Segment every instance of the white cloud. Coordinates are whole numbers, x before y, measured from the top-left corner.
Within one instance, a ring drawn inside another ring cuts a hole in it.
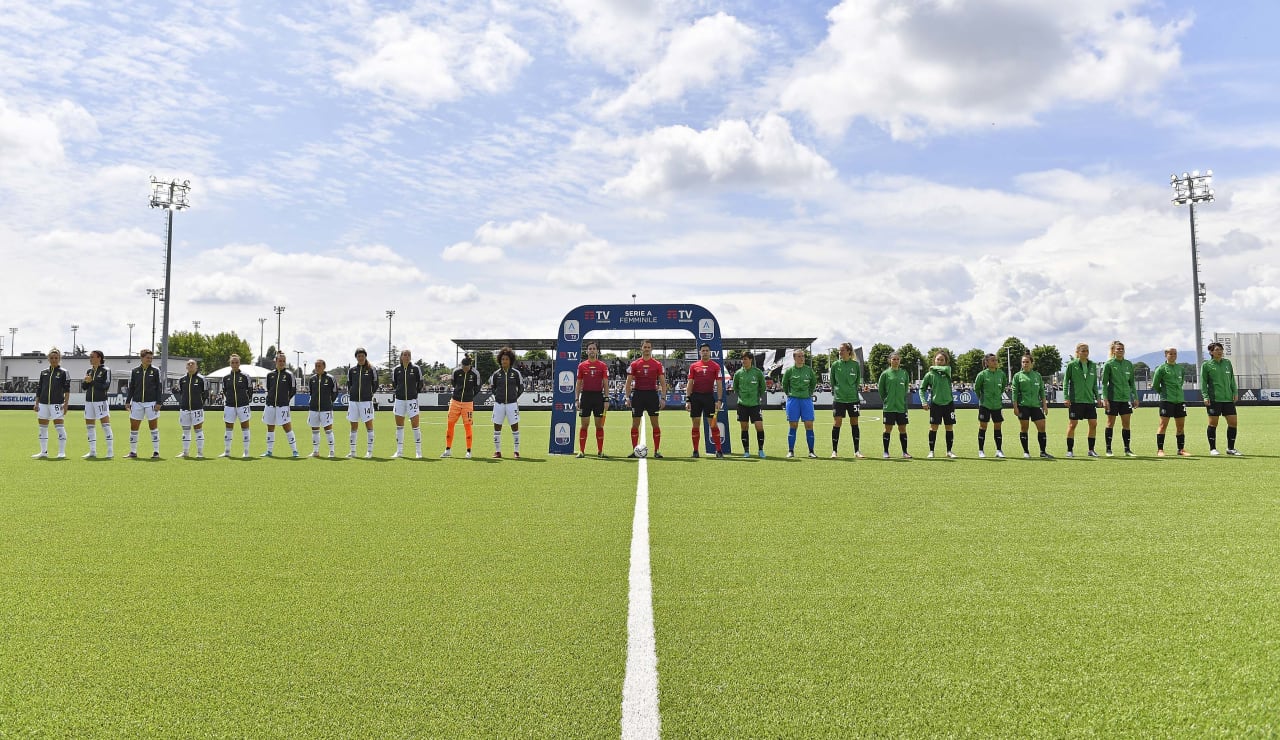
[[[406,264],[406,259],[386,245],[377,244],[373,245],[351,246],[346,249],[346,253],[359,260],[395,264]]]
[[[373,22],[366,35],[369,48],[355,63],[339,71],[335,77],[349,87],[388,94],[425,107],[458,99],[472,92],[495,93],[509,89],[520,72],[532,60],[528,52],[511,38],[507,29],[492,23],[481,29],[465,29],[444,24],[428,27],[419,25],[404,13],[381,17]]]
[[[573,21],[575,29],[568,41],[570,49],[603,65],[607,70],[616,73],[642,66],[652,59],[660,43],[659,34],[682,4],[675,0],[558,0],[557,4]]]
[[[183,290],[185,299],[198,304],[225,304],[233,306],[257,303],[264,304],[272,299],[270,292],[253,280],[245,277],[229,275],[219,272],[204,274],[198,274],[184,279]]]
[[[473,284],[467,283],[459,286],[451,285],[435,285],[429,286],[424,290],[424,294],[427,299],[437,303],[454,304],[474,302],[480,298],[480,290]]]
[[[590,232],[584,224],[563,221],[543,212],[536,219],[501,224],[489,221],[476,230],[474,240],[458,242],[445,248],[440,255],[447,261],[479,263],[489,263],[501,260],[507,248],[526,249],[534,248],[565,249],[576,242],[590,238]]]
[[[796,65],[780,96],[783,110],[802,112],[827,134],[841,134],[855,119],[865,118],[888,130],[895,139],[999,125],[1030,125],[1039,113],[1068,104],[1136,101],[1153,93],[1178,70],[1181,54],[1177,41],[1190,24],[1184,21],[1161,25],[1138,12],[1143,0],[1083,0],[1067,3],[976,0],[937,2],[930,0],[845,0],[830,11],[828,35],[818,48]]]
[[[754,53],[758,33],[735,18],[722,12],[703,18],[688,26],[674,31],[662,58],[640,76],[621,94],[601,107],[601,115],[611,116],[636,108],[644,108],[656,103],[678,100],[688,91],[708,87],[720,80],[738,76]]]
[[[66,99],[47,106],[37,106],[27,110],[17,108],[0,97],[0,174],[22,171],[32,168],[62,165],[65,160],[65,142],[91,140],[99,136],[96,122],[91,114],[82,106]]]
[[[441,256],[446,261],[480,263],[489,263],[499,261],[503,256],[503,250],[498,246],[478,244],[467,241],[462,241],[446,247],[442,252]]]
[[[836,176],[833,167],[812,149],[796,141],[786,119],[769,113],[753,125],[743,120],[727,120],[713,128],[700,131],[684,126],[662,127],[640,138],[618,142],[615,147],[637,159],[628,173],[607,183],[604,190],[634,197],[645,197],[709,185],[783,190],[831,180]]]

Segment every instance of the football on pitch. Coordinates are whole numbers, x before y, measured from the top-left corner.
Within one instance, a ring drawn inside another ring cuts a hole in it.
[[[637,458],[643,458],[647,457],[648,453],[648,447],[644,444],[640,444],[635,447],[633,451]]]

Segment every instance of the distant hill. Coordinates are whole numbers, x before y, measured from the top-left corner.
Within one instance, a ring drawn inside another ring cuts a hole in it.
[[[1128,359],[1135,363],[1141,362],[1145,363],[1150,367],[1154,368],[1164,363],[1164,356],[1163,349],[1137,356],[1127,355]],[[1191,350],[1178,349],[1178,361],[1195,364],[1195,352]],[[1098,361],[1105,361],[1105,353]]]

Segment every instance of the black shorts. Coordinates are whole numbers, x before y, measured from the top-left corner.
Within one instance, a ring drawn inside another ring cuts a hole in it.
[[[1235,416],[1237,413],[1234,402],[1211,402],[1207,408],[1208,415],[1212,417],[1223,416]]]
[[[1132,406],[1130,402],[1110,401],[1106,413],[1107,416],[1122,416],[1131,415],[1133,412]]]
[[[887,426],[894,425],[904,425],[908,424],[908,416],[906,412],[882,412],[883,423]]]
[[[653,417],[658,415],[659,411],[659,396],[657,390],[634,390],[631,400],[633,418],[638,418],[647,412],[649,416]]]
[[[602,391],[587,391],[583,390],[581,394],[579,409],[579,417],[585,418],[589,416],[593,416],[598,418],[604,416],[604,404],[605,398]]]
[[[848,402],[842,402],[836,401],[833,405],[833,418],[843,418],[847,415],[852,418],[857,419],[860,415],[860,408],[858,403]]]
[[[1076,402],[1069,407],[1069,419],[1077,421],[1080,420],[1095,420],[1098,418],[1096,405],[1090,403]]]
[[[762,422],[761,409],[759,406],[746,406],[739,404],[736,409],[737,420],[740,422]]]
[[[983,407],[979,407],[978,412],[978,419],[980,423],[992,422],[997,423],[1004,423],[1002,409],[990,409]]]
[[[956,421],[954,404],[932,404],[929,409],[930,415],[930,425],[936,425],[940,424],[947,425],[955,425]]]
[[[1043,408],[1039,406],[1032,407],[1020,406],[1018,408],[1020,419],[1025,421],[1036,422],[1041,421],[1045,419],[1045,414]]]
[[[1161,401],[1159,413],[1160,417],[1165,418],[1186,418],[1186,407],[1185,403],[1175,402]]]
[[[691,418],[698,418],[713,417],[716,412],[716,399],[714,393],[692,393],[687,398],[687,402],[689,406]]]

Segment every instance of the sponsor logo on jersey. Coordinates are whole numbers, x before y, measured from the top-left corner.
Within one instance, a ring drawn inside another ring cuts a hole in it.
[[[574,372],[565,370],[559,374],[559,380],[558,384],[560,392],[567,393],[571,393],[574,391],[575,383]]]
[[[559,423],[555,425],[554,434],[554,438],[557,445],[568,445],[571,441],[570,425],[567,423]]]
[[[564,322],[563,331],[563,338],[567,341],[576,342],[579,338],[579,321],[570,319]]]

